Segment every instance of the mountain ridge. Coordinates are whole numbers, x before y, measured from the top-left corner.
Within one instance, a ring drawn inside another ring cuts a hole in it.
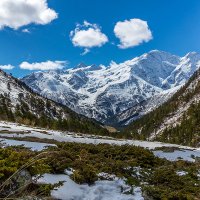
[[[126,134],[131,134],[132,138],[136,139],[150,140],[163,141],[173,143],[198,147],[200,146],[200,136],[199,132],[200,128],[199,123],[200,117],[199,113],[200,109],[200,68],[193,75],[186,84],[182,87],[165,103],[146,115],[132,123],[125,129]]]
[[[67,131],[98,134],[108,134],[108,132],[99,124],[94,120],[78,114],[73,111],[67,107],[63,105],[43,97],[36,93],[23,82],[9,75],[2,70],[0,70],[0,86],[1,84],[0,93],[0,119],[2,120],[22,123],[23,124],[42,127],[55,129]]]
[[[200,55],[195,52],[188,53],[183,58],[163,51],[153,50],[148,53],[143,54],[143,55],[118,64],[113,62],[108,66],[98,65],[100,66],[80,64],[76,67],[58,72],[53,71],[45,72],[35,72],[21,79],[35,91],[44,96],[62,104],[66,105],[76,112],[97,120],[108,125],[126,125],[136,118],[135,116],[141,117],[170,98],[192,75],[199,67]],[[154,100],[154,104],[150,108],[148,107]],[[162,102],[159,98],[160,94],[162,97]],[[131,108],[133,112],[128,112]]]

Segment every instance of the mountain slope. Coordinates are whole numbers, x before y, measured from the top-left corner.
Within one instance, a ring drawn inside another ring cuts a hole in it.
[[[123,63],[117,64],[113,61],[108,67],[95,65],[87,66],[82,63],[73,69],[69,69],[64,71],[57,71],[39,72],[33,73],[21,79],[34,90],[44,96],[66,105],[76,112],[97,120],[104,123],[114,125],[125,125],[147,113],[164,102],[175,93],[180,86],[184,84],[199,67],[200,55],[194,52],[188,54],[182,58],[163,51],[154,50],[150,52]]]
[[[24,83],[0,70],[0,120],[3,120],[17,122],[29,125],[44,127],[55,129],[66,130],[85,133],[102,134],[108,134],[108,132],[94,121],[87,118],[83,116],[77,114],[65,106],[58,104],[51,100],[46,99],[35,93],[28,87]]]
[[[200,123],[199,125],[200,117],[200,70],[198,70],[191,78],[172,98],[162,105],[153,111],[128,126],[125,131],[127,134],[131,134],[133,138],[143,139],[150,140],[156,140],[185,145],[195,146],[200,147]]]

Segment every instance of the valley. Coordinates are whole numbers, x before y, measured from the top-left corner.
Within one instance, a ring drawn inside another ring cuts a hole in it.
[[[69,200],[74,199],[87,199],[89,194],[92,199],[97,197],[102,200],[106,200],[113,197],[123,200],[143,200],[152,197],[164,197],[169,195],[173,198],[178,194],[183,198],[189,195],[192,199],[194,194],[198,195],[198,189],[197,185],[200,184],[199,173],[198,169],[200,156],[200,149],[177,145],[158,142],[151,142],[128,140],[119,140],[110,137],[80,134],[69,132],[63,132],[32,127],[27,126],[14,123],[0,121],[0,154],[3,159],[11,159],[23,167],[18,170],[10,179],[10,188],[14,182],[15,179],[20,173],[31,172],[32,177],[29,183],[22,182],[24,188],[15,191],[7,197],[17,196],[20,190],[20,196],[23,194],[28,197],[34,198],[35,194],[38,198],[49,197]],[[165,182],[162,178],[163,174],[167,181],[167,177],[171,177],[170,174],[173,174],[175,180],[183,181],[188,185],[184,187],[184,193],[181,187],[170,182]],[[12,156],[11,152],[15,152],[15,158],[4,157],[5,151],[10,151],[9,155]],[[10,163],[3,166],[8,167],[7,174],[14,166]],[[18,163],[17,159],[22,153],[23,159]],[[157,185],[158,181],[162,181],[163,186]],[[0,173],[4,173],[3,168],[0,168]],[[4,191],[1,196],[7,191],[5,186]],[[192,194],[189,187],[193,187]],[[3,179],[7,177],[5,173]],[[30,160],[27,158],[31,156]],[[0,189],[2,192],[2,185]]]
[[[0,0],[0,163],[0,200],[200,200],[200,53],[199,36],[200,0],[159,1],[139,0],[129,1],[119,0],[115,1],[101,0]]]
[[[143,200],[168,198],[181,200],[187,198],[192,199],[199,198],[200,173],[199,168],[200,157],[198,124],[199,118],[199,55],[195,53],[190,53],[181,58],[165,52],[154,50],[137,58],[118,65],[114,63],[109,67],[86,66],[82,64],[75,68],[64,71],[55,71],[37,72],[20,80],[0,70],[0,155],[1,159],[0,166],[0,198],[6,198],[43,199],[47,198],[69,200],[75,199],[80,200],[87,200],[89,195],[93,199],[107,200],[113,197],[122,200]],[[154,73],[150,73],[157,64],[158,69]],[[70,104],[66,103],[66,98]]]
[[[99,65],[90,65],[88,66],[82,63],[73,68],[63,70],[40,72],[33,73],[21,79],[25,83],[34,91],[43,96],[65,105],[78,113],[94,119],[108,125],[115,126],[123,126],[128,124],[153,110],[160,105],[168,100],[180,87],[184,85],[198,68],[199,68],[200,54],[193,52],[189,53],[183,57],[180,57],[167,52],[157,50],[153,50],[133,59],[118,64],[113,61],[109,66]]]

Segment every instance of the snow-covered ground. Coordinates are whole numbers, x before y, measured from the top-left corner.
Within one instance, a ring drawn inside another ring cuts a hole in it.
[[[177,171],[176,174],[180,176],[184,176],[188,174],[188,172],[181,170],[183,171]]]
[[[191,162],[195,162],[195,157],[200,157],[200,150],[196,149],[198,150],[183,149],[179,149],[181,150],[175,150],[172,152],[164,152],[160,150],[158,151],[153,151],[154,155],[159,157],[162,158],[166,158],[167,160],[174,161],[179,160],[183,160]]]
[[[56,146],[52,144],[42,143],[33,142],[25,141],[21,141],[9,139],[1,138],[0,136],[0,145],[1,143],[2,147],[9,146],[23,146],[27,148],[29,148],[34,151],[40,151],[44,149],[49,146]]]
[[[31,148],[34,150],[40,150],[48,146],[52,145],[54,143],[49,141],[47,142],[52,144],[34,142],[18,141],[12,139],[16,138],[33,137],[43,139],[47,139],[52,140],[60,142],[73,142],[77,143],[96,144],[100,144],[102,143],[114,145],[131,145],[143,147],[152,150],[155,155],[161,158],[165,158],[171,161],[174,161],[180,159],[188,161],[193,162],[195,161],[195,157],[200,157],[200,148],[194,148],[173,144],[164,143],[158,142],[140,141],[136,140],[122,140],[106,137],[97,136],[80,134],[69,132],[64,132],[58,131],[48,130],[37,128],[33,128],[13,123],[4,122],[0,122],[0,138],[2,138],[1,143],[9,145],[20,145],[24,144],[24,146]],[[181,150],[175,150],[172,152],[164,152],[161,150],[153,150],[159,147],[175,147]],[[6,139],[3,138],[6,137]]]
[[[133,188],[133,193],[127,194],[125,194],[126,192],[131,191],[131,187],[125,184],[125,181],[119,178],[115,178],[114,180],[102,180],[96,181],[93,185],[89,186],[88,184],[84,184],[80,185],[71,180],[69,176],[64,174],[57,175],[53,174],[44,174],[43,177],[39,178],[38,181],[40,183],[54,184],[60,182],[58,181],[64,182],[63,185],[53,190],[51,194],[52,197],[57,199],[68,200],[112,200],[110,199],[117,200],[143,200],[141,189],[138,187]]]
[[[38,151],[42,150],[48,146],[52,146],[54,142],[58,141],[62,142],[66,142],[87,143],[96,144],[105,143],[113,145],[122,145],[126,144],[130,145],[139,146],[150,149],[156,156],[167,159],[171,161],[182,159],[187,161],[194,162],[196,157],[200,157],[200,149],[194,149],[187,147],[176,145],[157,142],[153,142],[130,140],[117,140],[113,138],[105,137],[100,137],[92,135],[85,135],[77,134],[69,132],[63,132],[29,127],[13,123],[4,122],[0,122],[0,144],[3,146],[24,145],[24,146],[32,149]],[[73,173],[73,169],[70,170],[65,170],[65,174],[45,174],[37,180],[39,184],[40,183],[54,184],[56,183],[63,182],[63,184],[57,188],[51,191],[51,196],[56,199],[69,200],[111,200],[109,199],[118,200],[144,200],[140,186],[132,188],[126,184],[125,179],[116,177],[115,174],[111,175],[104,173],[99,174],[99,180],[92,185],[84,184],[80,185],[76,183],[70,179],[70,175]],[[44,140],[40,142],[20,141],[20,137],[21,138],[25,139],[25,137],[33,137],[42,139]],[[156,150],[155,147],[176,147],[176,150],[169,152],[165,152],[161,150]],[[181,176],[185,175],[188,172],[178,171],[177,170],[177,174]],[[140,168],[136,167],[134,170],[139,177],[140,175]],[[44,143],[45,139],[49,139],[48,143]],[[16,137],[18,140],[13,139]]]

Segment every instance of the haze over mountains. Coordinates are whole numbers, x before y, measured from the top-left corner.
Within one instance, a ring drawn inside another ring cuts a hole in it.
[[[192,75],[200,66],[200,54],[192,51],[183,57],[180,57],[167,52],[156,50],[154,50],[140,56],[119,64],[113,62],[108,66],[99,65],[99,66],[94,65],[88,66],[82,63],[71,69],[57,71],[35,72],[23,78],[22,81],[25,83],[35,91],[43,96],[63,104],[67,106],[76,112],[110,125],[125,125],[149,112],[160,105],[172,96]]]

